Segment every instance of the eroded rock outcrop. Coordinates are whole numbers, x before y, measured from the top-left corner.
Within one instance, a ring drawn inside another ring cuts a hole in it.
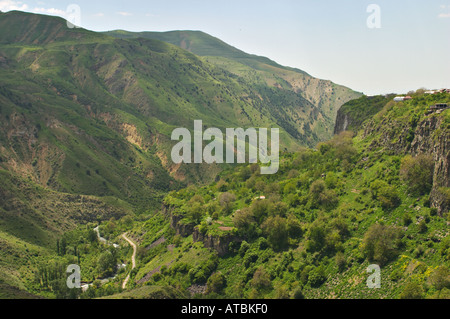
[[[383,118],[380,124],[370,120],[366,125],[363,134],[363,139],[372,136],[378,136],[378,138],[374,139],[370,147],[371,149],[382,148],[394,154],[401,155],[411,154],[413,157],[422,154],[432,155],[435,165],[434,172],[433,187],[430,196],[431,206],[437,208],[440,215],[449,211],[449,205],[447,197],[441,189],[450,187],[450,137],[448,124],[444,122],[444,117],[433,114],[424,118],[416,124],[401,122],[388,117]]]

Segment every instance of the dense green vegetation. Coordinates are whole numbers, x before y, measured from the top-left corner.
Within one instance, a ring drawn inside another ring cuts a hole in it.
[[[64,20],[10,11],[0,17],[0,297],[95,298],[449,298],[450,242],[448,236],[450,193],[446,156],[450,124],[449,112],[430,113],[429,105],[450,102],[449,94],[425,95],[419,90],[412,101],[394,104],[391,97],[365,97],[345,104],[343,111],[358,119],[349,130],[331,138],[338,106],[361,95],[327,81],[320,81],[298,70],[281,67],[266,58],[250,56],[202,33],[182,32],[159,34],[161,43],[154,34],[133,34],[118,32],[107,35],[64,27]],[[200,165],[173,166],[169,161],[171,131],[177,127],[191,128],[195,118],[212,127],[281,127],[282,153],[280,170],[277,175],[262,176],[258,164],[223,167]],[[69,264],[80,265],[82,282],[90,288],[70,290],[65,284]],[[382,269],[382,289],[369,289],[366,285],[368,265],[377,263]],[[132,247],[121,237],[125,232],[137,245],[137,267],[131,270]],[[128,274],[131,278],[124,290],[122,285]]]
[[[332,136],[332,117],[325,112],[336,112],[340,105],[360,94],[349,89],[326,82],[332,89],[318,97],[304,89],[288,89],[287,85],[238,74],[171,44],[152,39],[136,38],[122,39],[78,28],[70,29],[62,18],[13,11],[0,14],[0,241],[1,249],[0,284],[11,286],[10,293],[15,293],[15,288],[25,289],[21,276],[30,266],[30,256],[44,256],[54,253],[57,239],[77,225],[100,222],[114,218],[119,220],[124,216],[158,211],[166,193],[192,183],[212,182],[222,167],[201,165],[177,166],[170,161],[171,133],[177,126],[192,129],[194,119],[202,119],[205,126],[223,129],[230,127],[280,127],[282,149],[295,150],[302,145],[313,145]],[[254,57],[258,70],[246,65],[245,74],[255,74],[263,67],[275,68],[269,74],[278,74],[287,70],[267,59]],[[297,79],[299,83],[312,82],[308,90],[316,90],[321,82],[313,77]],[[219,51],[228,46],[216,40],[209,43]],[[320,101],[339,95],[340,99],[333,99],[324,107]],[[293,76],[305,76],[299,70],[291,70]]]
[[[357,99],[352,100],[344,104],[338,112],[337,124],[335,129],[335,133],[339,133],[343,130],[352,131],[357,132],[361,127],[364,122],[371,118],[383,109],[388,102],[392,100],[395,95],[389,95],[385,96],[363,96]],[[344,123],[347,124],[347,127],[343,127]]]
[[[364,129],[356,136],[349,132],[341,133],[328,142],[320,143],[316,149],[304,149],[294,153],[283,153],[279,174],[263,177],[257,164],[239,166],[221,173],[216,182],[205,186],[193,186],[171,193],[165,197],[163,211],[142,215],[134,221],[112,220],[102,225],[102,233],[116,241],[125,230],[139,243],[137,269],[131,272],[132,279],[127,291],[121,292],[120,280],[109,284],[109,292],[102,288],[92,290],[91,295],[115,298],[311,298],[450,298],[450,243],[448,235],[449,211],[439,215],[430,202],[430,192],[435,181],[429,155],[412,156],[407,153],[381,152],[375,147],[377,135],[364,136]],[[416,110],[438,99],[449,99],[446,95],[432,97],[418,96],[422,103],[388,104],[386,113],[399,112],[416,117]],[[366,270],[370,264],[380,265],[382,280],[381,289],[369,289],[366,284],[368,277]],[[448,110],[441,114],[418,115],[418,125],[436,115],[442,120],[440,130],[448,130]],[[84,268],[98,269],[100,262],[95,252],[80,263]],[[99,270],[88,271],[89,275],[100,276]],[[130,256],[125,249],[121,256]],[[371,125],[371,119],[364,125]]]
[[[270,107],[264,110],[279,121],[279,125],[285,129],[288,133],[304,143],[303,144],[312,147],[319,141],[326,140],[332,138],[336,115],[339,108],[335,108],[362,95],[351,91],[346,88],[335,84],[329,81],[315,79],[305,72],[297,69],[282,66],[267,58],[248,54],[223,42],[219,39],[205,33],[196,31],[146,32],[130,32],[118,30],[104,33],[122,39],[134,39],[141,38],[154,39],[175,45],[204,58],[206,62],[211,63],[237,77],[240,84],[251,83],[257,94],[264,101],[270,101],[270,106],[283,106],[282,108],[276,107]],[[264,109],[264,103],[260,103],[258,99],[251,99],[258,109]],[[306,106],[299,110],[299,105],[315,105],[310,111]],[[252,117],[256,115],[246,111],[244,115]]]

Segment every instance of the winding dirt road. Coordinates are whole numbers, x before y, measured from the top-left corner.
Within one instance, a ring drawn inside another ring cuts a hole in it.
[[[122,238],[126,240],[133,248],[132,263],[132,270],[136,268],[136,260],[135,262],[137,248],[136,244],[128,238],[126,233],[122,235]],[[122,287],[125,290],[128,283],[130,278],[130,274],[128,274],[128,275],[124,281]]]

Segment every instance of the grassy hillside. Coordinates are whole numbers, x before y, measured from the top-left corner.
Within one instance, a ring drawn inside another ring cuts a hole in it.
[[[430,114],[428,106],[438,102],[449,102],[450,94],[429,96],[418,94],[413,101],[402,103],[387,102],[383,110],[364,123],[356,136],[348,132],[341,133],[328,142],[319,144],[318,150],[305,149],[298,152],[283,154],[279,174],[270,176],[260,176],[258,165],[244,166],[223,172],[218,181],[207,186],[194,186],[170,193],[164,200],[165,206],[160,213],[148,215],[143,221],[135,221],[129,232],[138,244],[138,268],[132,272],[132,280],[126,293],[113,294],[112,298],[138,298],[151,297],[154,291],[160,296],[208,298],[347,298],[373,299],[450,298],[450,245],[448,229],[449,218],[448,209],[439,213],[432,201],[432,188],[437,181],[435,163],[440,161],[438,147],[432,147],[431,153],[412,153],[412,147],[400,148],[394,153],[390,148],[390,143],[370,130],[375,128],[386,131],[391,138],[402,140],[402,135],[410,132],[402,129],[404,123],[417,122],[413,146],[420,141],[437,145],[445,144],[449,135],[449,110]],[[381,266],[381,289],[367,288],[367,267],[372,264]],[[123,231],[121,223],[108,223],[103,226],[114,239]],[[437,121],[436,135],[430,135],[419,128],[431,121]],[[91,290],[91,296],[105,297],[109,294],[103,289]],[[448,183],[449,175],[437,177]],[[389,133],[389,129],[398,134]]]
[[[361,96],[361,94],[344,87],[328,81],[317,79],[303,71],[298,69],[282,66],[267,58],[246,53],[233,47],[214,37],[199,31],[145,32],[136,33],[124,31],[111,31],[105,33],[118,38],[147,38],[159,40],[176,45],[206,59],[206,61],[215,65],[237,76],[242,80],[252,84],[264,99],[269,99],[274,107],[283,105],[284,109],[274,108],[268,109],[275,118],[281,119],[283,126],[289,128],[289,132],[302,141],[307,141],[306,145],[313,146],[319,141],[332,138],[337,111],[345,103]],[[305,104],[305,102],[313,106],[310,110],[298,107]]]
[[[280,127],[282,149],[297,150],[301,146],[314,145],[326,137],[322,133],[331,131],[331,118],[300,92],[273,85],[247,75],[256,72],[245,64],[241,74],[230,65],[231,72],[220,66],[177,46],[153,39],[136,38],[122,39],[82,29],[69,29],[62,18],[13,11],[0,14],[0,201],[0,228],[2,251],[0,266],[3,273],[0,284],[25,290],[24,283],[33,282],[27,289],[38,292],[32,279],[36,266],[26,250],[34,246],[33,258],[55,253],[57,242],[62,234],[76,227],[131,215],[158,211],[166,193],[189,184],[213,181],[224,167],[199,165],[174,165],[170,159],[171,147],[175,144],[170,139],[172,130],[181,126],[192,130],[194,120],[202,119],[205,126],[223,129],[230,127]],[[279,67],[267,59],[244,55],[263,67]],[[225,43],[218,51],[230,50]],[[55,269],[59,275],[60,265],[57,259]],[[46,283],[50,296],[54,287]],[[355,93],[345,89],[349,99]],[[4,288],[14,294],[15,289]]]
[[[199,56],[207,56],[222,57],[238,61],[247,65],[257,65],[256,62],[258,62],[280,68],[286,68],[267,58],[246,53],[224,42],[219,39],[200,31],[181,31],[159,32],[132,32],[121,30],[116,30],[103,33],[115,37],[124,39],[141,38],[147,38],[154,39],[172,44],[180,47]]]

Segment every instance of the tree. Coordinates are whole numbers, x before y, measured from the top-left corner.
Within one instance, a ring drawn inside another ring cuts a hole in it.
[[[313,182],[310,187],[310,195],[312,196],[313,200],[318,201],[320,194],[322,194],[326,189],[326,185],[324,181],[322,180],[318,180],[314,182]]]
[[[425,219],[423,219],[419,222],[418,229],[419,233],[423,233],[422,234],[427,232],[428,228],[427,224]]]
[[[220,294],[226,286],[226,279],[224,275],[220,272],[217,272],[210,276],[210,277],[207,282],[207,288],[206,292],[207,294],[211,293],[215,293]]]
[[[400,197],[396,188],[390,185],[386,182],[382,180],[376,180],[371,183],[370,187],[372,192],[372,197],[380,201],[382,208],[386,210],[392,209],[399,206],[401,202]]]
[[[223,209],[224,214],[227,215],[231,213],[235,202],[236,201],[236,197],[234,194],[227,192],[222,194],[221,194],[219,198],[219,202],[221,206]]]
[[[312,183],[310,187],[310,194],[313,205],[320,205],[325,208],[330,209],[335,208],[338,203],[338,200],[336,192],[328,189],[324,180],[320,179]]]
[[[277,286],[275,290],[275,294],[274,298],[277,300],[285,300],[289,299],[289,293],[287,288],[285,287],[287,286]]]
[[[67,241],[66,241],[65,237],[63,237],[60,243],[60,250],[59,248],[61,256],[65,256],[66,254],[67,245]]]
[[[333,190],[328,190],[328,189],[319,195],[319,204],[325,208],[330,210],[334,208],[338,205],[338,200],[339,202],[336,192]]]
[[[315,221],[314,221],[309,230],[308,235],[307,249],[312,252],[320,251],[321,249],[325,248],[326,240],[326,232],[323,223],[318,220],[317,220]]]
[[[287,222],[288,222],[288,234],[290,238],[296,239],[300,239],[303,235],[303,230],[300,222],[293,214],[289,214]]]
[[[285,195],[295,193],[297,189],[296,184],[294,182],[290,182],[286,184],[283,189],[283,192]]]
[[[122,223],[128,227],[131,227],[133,224],[133,218],[129,215],[124,216],[121,220],[121,224]]]
[[[276,200],[272,202],[271,202],[268,209],[269,209],[270,215],[274,216],[277,215],[283,217],[285,217],[289,208],[287,204],[281,201],[277,200]]]
[[[225,192],[227,190],[228,186],[228,185],[225,181],[221,179],[218,183],[217,181],[216,189],[220,192]]]
[[[240,248],[238,252],[241,257],[244,257],[246,253],[250,248],[250,245],[247,243],[249,242],[243,241],[241,244]]]
[[[319,287],[327,280],[325,268],[321,265],[320,266],[315,268],[309,273],[308,280],[310,284],[311,287],[317,288]]]
[[[117,268],[117,255],[115,251],[107,250],[100,255],[97,262],[99,272],[100,272],[103,277],[107,277],[112,275],[116,272]]]
[[[441,266],[435,270],[431,275],[429,279],[432,285],[438,290],[446,289],[450,289],[450,271],[448,267],[444,266]]]
[[[256,221],[260,224],[262,223],[264,219],[268,216],[268,211],[269,205],[268,201],[264,200],[257,200],[252,204],[251,209],[251,211]]]
[[[293,299],[300,300],[301,300],[305,299],[304,295],[301,289],[299,288],[297,289],[296,289],[293,295]]]
[[[386,264],[395,257],[397,256],[399,248],[401,244],[401,234],[400,230],[394,227],[390,227],[378,224],[373,224],[368,230],[364,236],[363,241],[363,250],[367,258],[371,261],[377,262],[381,266]]]
[[[243,167],[240,172],[240,176],[241,178],[244,182],[248,180],[252,175],[252,172],[250,168],[248,167]]]
[[[270,217],[266,220],[262,226],[263,231],[267,236],[270,244],[274,250],[282,250],[287,246],[288,242],[288,224],[286,219],[279,216]]]
[[[415,282],[409,282],[405,287],[403,291],[400,296],[400,299],[405,299],[409,300],[416,299],[423,299],[423,295],[424,293],[423,289],[421,285]]]
[[[330,173],[327,173],[325,180],[326,187],[329,189],[334,189],[336,188],[338,184],[338,180],[337,175],[332,172],[328,172]]]
[[[428,194],[431,190],[433,185],[434,163],[432,156],[423,154],[415,157],[410,156],[406,156],[401,163],[400,174],[401,179],[406,183],[410,191],[415,195],[421,195]]]
[[[98,242],[98,238],[97,234],[93,229],[89,229],[87,236],[88,241],[91,243],[96,243]]]
[[[195,201],[188,209],[188,217],[196,224],[200,224],[200,223],[203,218],[205,210],[204,208],[199,202]]]
[[[339,271],[340,272],[344,271],[347,265],[347,260],[343,252],[338,252],[335,257],[335,261]]]
[[[264,290],[272,288],[272,285],[269,274],[267,272],[264,268],[260,267],[255,272],[253,276],[253,278],[251,282],[252,287],[260,291],[260,290]]]

